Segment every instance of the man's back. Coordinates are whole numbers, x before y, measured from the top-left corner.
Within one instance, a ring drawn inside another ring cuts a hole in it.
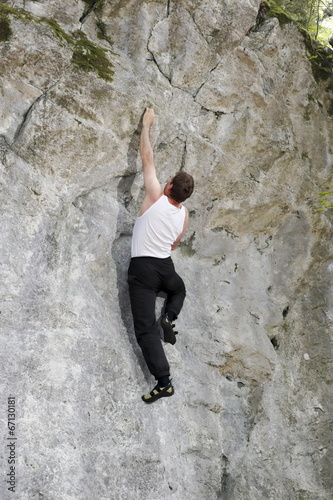
[[[140,216],[137,219],[133,231],[131,257],[150,256],[160,258],[165,258],[170,256],[172,246],[183,230],[186,212],[183,206],[179,208],[170,203],[167,196],[163,195]]]

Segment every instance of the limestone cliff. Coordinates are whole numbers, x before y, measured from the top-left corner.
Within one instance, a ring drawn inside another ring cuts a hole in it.
[[[10,0],[0,4],[1,156],[1,346],[2,498],[30,500],[332,500],[332,279],[332,210],[319,211],[319,192],[330,179],[333,159],[332,80],[315,78],[303,36],[296,27],[269,16],[257,18],[260,0],[127,0],[38,0]],[[146,105],[154,106],[157,119],[151,134],[161,183],[181,168],[195,176],[196,192],[188,202],[190,226],[183,244],[174,253],[175,264],[187,283],[187,299],[177,326],[180,333],[176,346],[167,345],[176,396],[148,407],[139,398],[153,384],[134,339],[126,282],[132,225],[144,193],[138,147],[141,115]],[[7,425],[8,398],[15,398],[15,428],[12,435]],[[4,476],[15,471],[15,492],[8,490]],[[8,443],[13,442],[15,470],[10,469]]]

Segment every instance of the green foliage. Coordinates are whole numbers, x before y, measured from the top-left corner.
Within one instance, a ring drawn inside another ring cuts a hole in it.
[[[329,49],[326,45],[330,32],[323,27],[323,22],[332,15],[332,31],[333,29],[333,0],[266,0],[265,3],[269,9],[268,16],[273,16],[278,18],[281,25],[288,23],[293,23],[297,25],[304,38],[305,43],[309,53],[309,60],[311,64],[314,76],[317,81],[322,80],[326,80],[333,75],[333,59]]]
[[[322,43],[327,43],[328,39],[332,33],[333,29],[333,22],[332,25],[332,31],[324,25],[328,19],[333,19],[333,4],[332,0],[267,0],[266,2],[271,11],[277,13],[276,17],[283,18],[286,23],[287,18],[292,22],[296,23],[299,27],[305,30],[314,40],[318,40]]]
[[[309,33],[304,30],[302,31],[304,38],[305,44],[308,50],[308,58],[311,64],[314,77],[315,77],[316,81],[325,80],[333,76],[333,60],[330,53],[329,54],[330,49],[316,40],[312,39]]]
[[[281,26],[283,26],[290,23],[296,22],[296,19],[287,11],[282,7],[282,2],[279,0],[266,0],[265,5],[266,3],[269,8],[269,14],[274,17],[276,17],[279,21]]]
[[[318,192],[320,199],[320,206],[319,211],[322,211],[326,209],[332,209],[333,207],[333,184],[325,184],[324,188],[325,188],[329,189],[326,191],[322,191]]]

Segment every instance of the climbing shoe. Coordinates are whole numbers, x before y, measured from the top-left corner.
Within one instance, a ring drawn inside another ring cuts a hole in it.
[[[164,334],[164,341],[173,345],[176,343],[176,339],[175,335],[179,333],[178,332],[173,330],[174,325],[172,324],[167,315],[161,317],[161,324]]]
[[[163,387],[159,387],[157,384],[154,388],[150,393],[143,396],[142,395],[142,399],[145,403],[150,404],[163,397],[169,397],[173,395],[174,393],[174,389],[171,383],[171,381],[167,386]]]

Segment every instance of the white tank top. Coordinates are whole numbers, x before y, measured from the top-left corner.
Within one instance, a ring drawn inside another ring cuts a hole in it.
[[[171,254],[171,246],[182,232],[185,218],[185,207],[183,206],[180,208],[176,207],[169,202],[167,196],[162,195],[155,203],[140,216],[136,220],[133,230],[131,254],[132,257],[150,256],[160,258],[168,258]]]

